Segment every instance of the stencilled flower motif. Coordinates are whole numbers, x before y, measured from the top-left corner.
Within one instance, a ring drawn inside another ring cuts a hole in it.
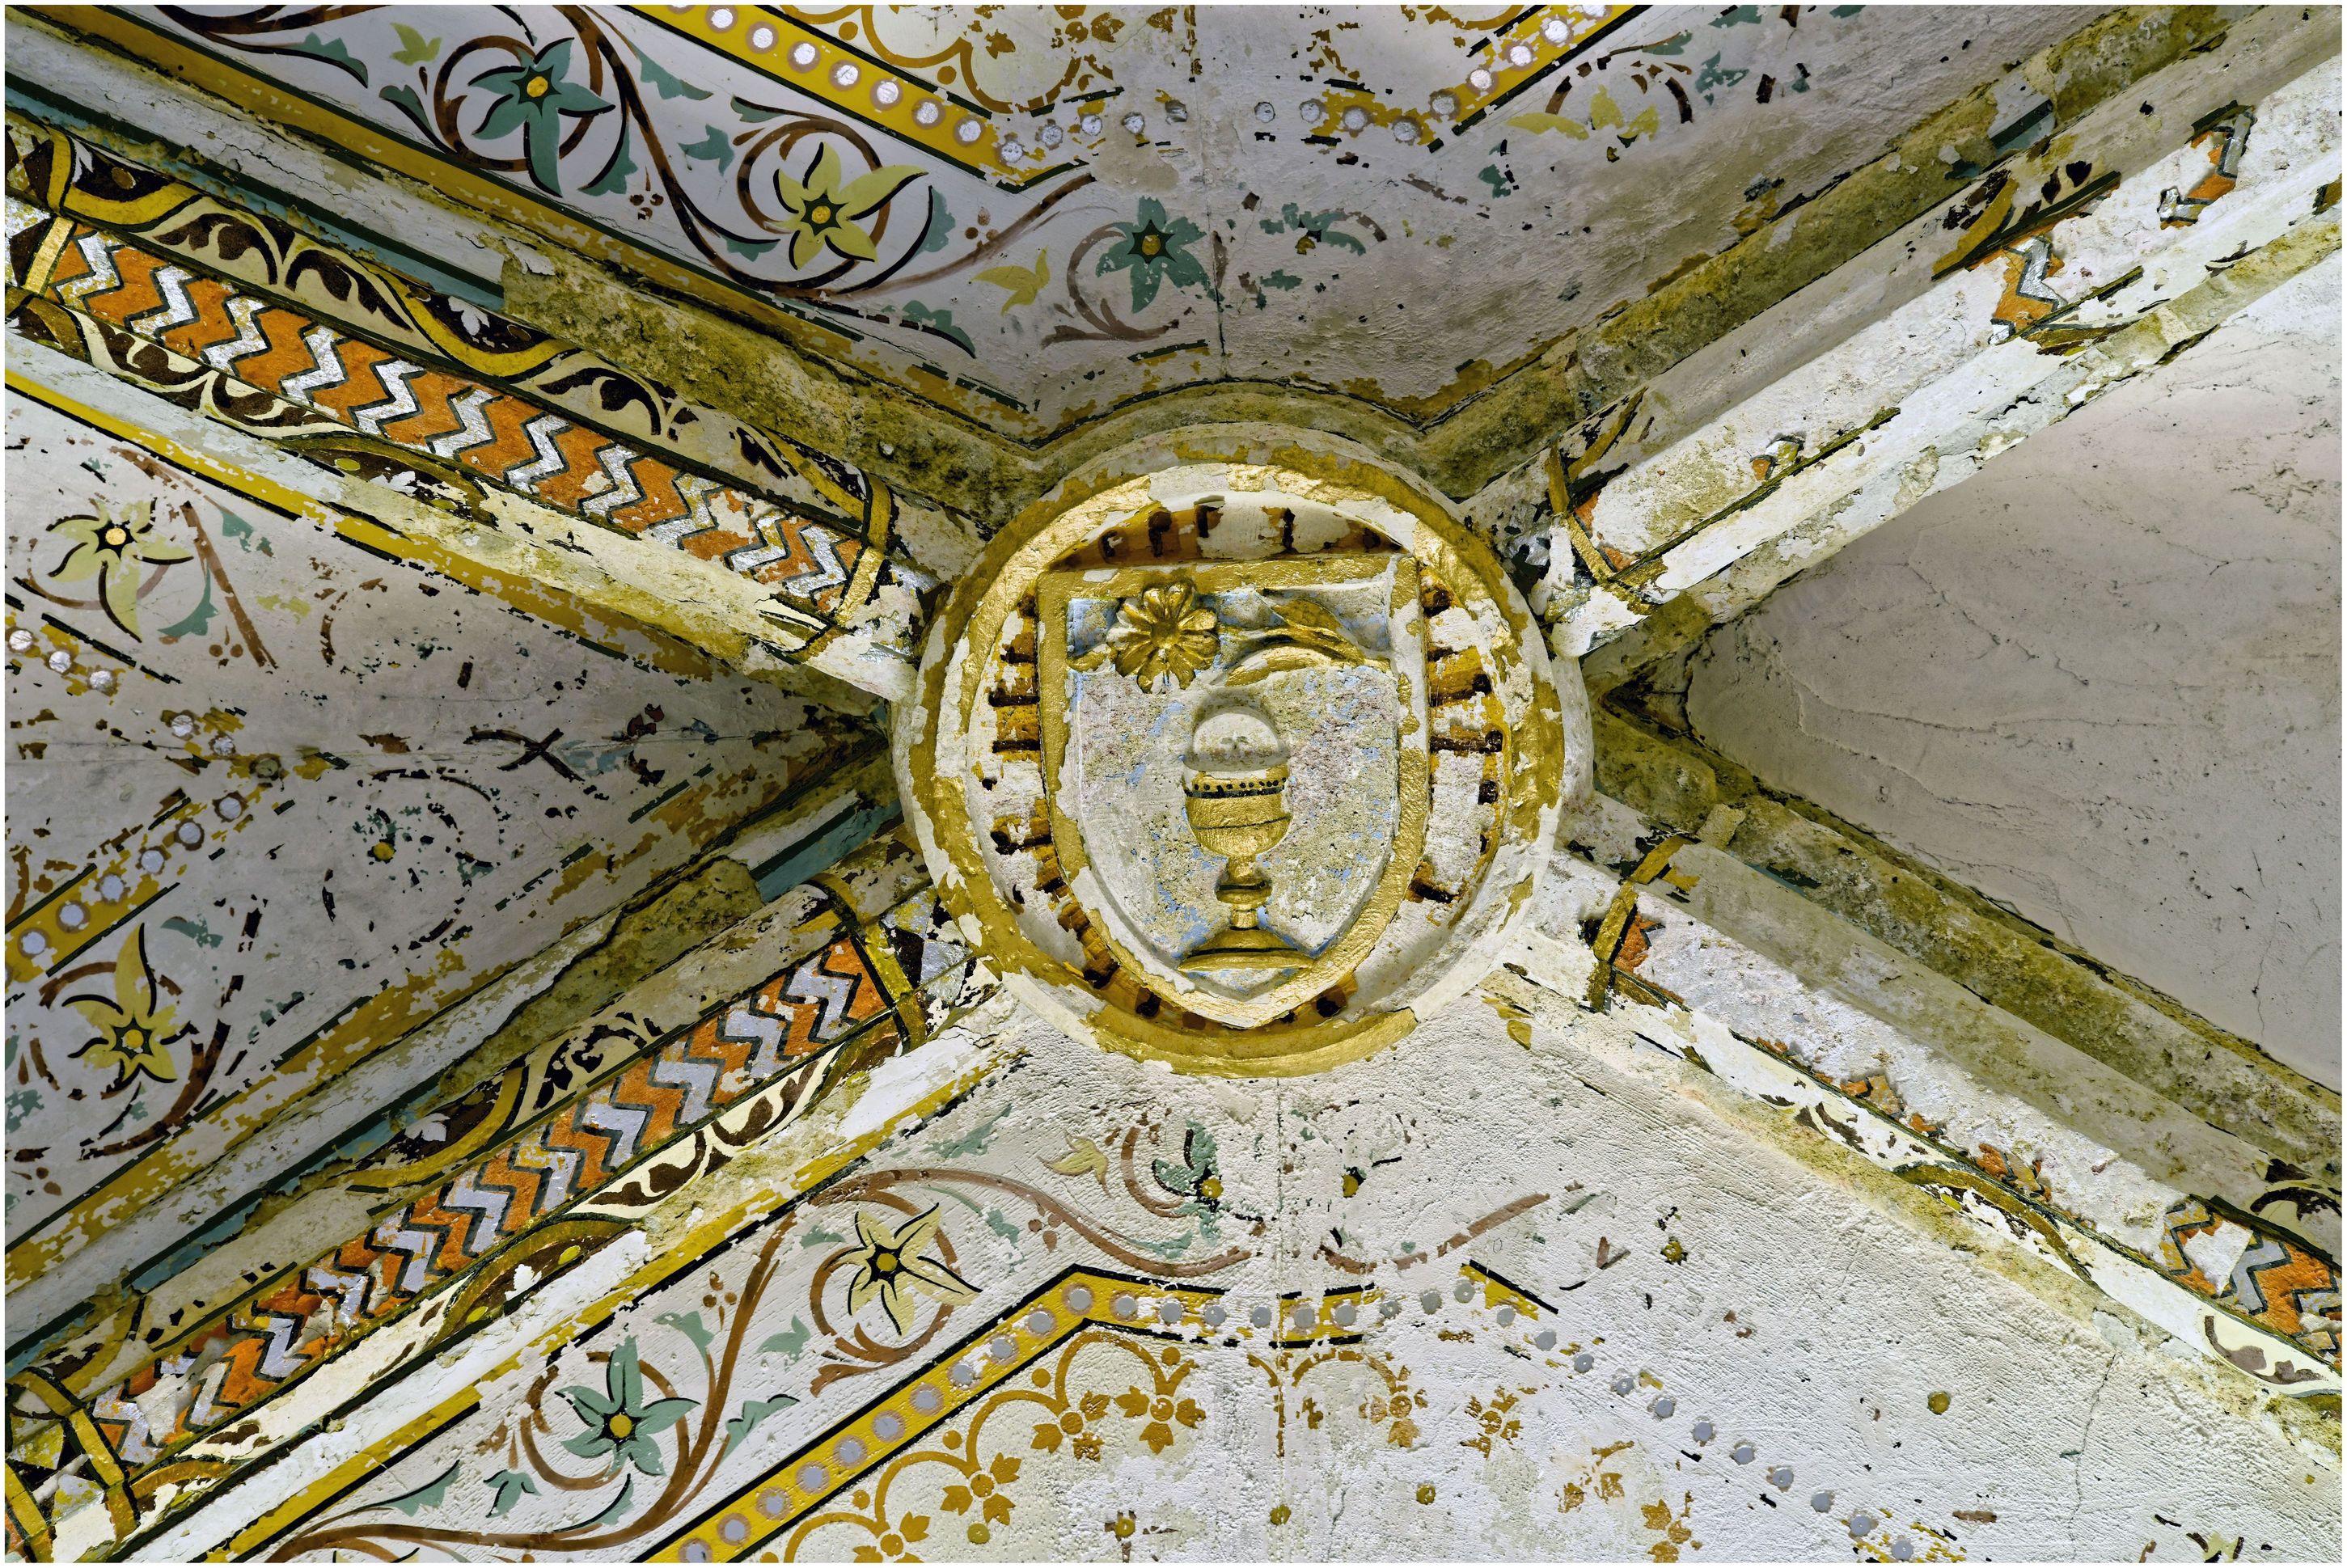
[[[1203,264],[1186,248],[1204,236],[1203,231],[1188,218],[1171,218],[1158,200],[1145,197],[1140,200],[1135,222],[1109,226],[1122,237],[1122,243],[1110,247],[1102,256],[1096,272],[1102,277],[1119,270],[1130,273],[1133,310],[1138,312],[1149,306],[1163,282],[1170,281],[1176,288],[1204,286],[1211,281]]]
[[[1108,1412],[1111,1401],[1108,1396],[1097,1391],[1087,1392],[1052,1420],[1035,1426],[1032,1445],[1037,1450],[1057,1453],[1064,1441],[1075,1458],[1097,1461],[1101,1456],[1103,1443],[1097,1425]]]
[[[161,538],[155,529],[152,501],[141,501],[121,508],[105,505],[97,515],[68,517],[51,524],[48,531],[71,541],[71,548],[50,575],[55,581],[70,583],[97,578],[101,605],[113,624],[136,640],[138,636],[137,604],[142,580],[149,569],[194,559],[191,553]]]
[[[1121,601],[1116,623],[1108,633],[1102,648],[1078,662],[1081,668],[1096,664],[1102,654],[1112,661],[1119,673],[1133,678],[1144,691],[1155,689],[1161,678],[1170,676],[1185,689],[1199,671],[1214,661],[1219,648],[1215,611],[1198,602],[1193,584],[1183,579],[1145,589],[1139,598]]]
[[[876,1542],[858,1543],[854,1550],[853,1560],[859,1563],[900,1562],[919,1562],[923,1560],[911,1553],[911,1546],[927,1539],[930,1521],[928,1515],[911,1515],[901,1521],[896,1530],[882,1532]]]
[[[894,1229],[874,1219],[868,1211],[858,1211],[855,1221],[860,1245],[854,1254],[858,1267],[849,1287],[848,1310],[857,1312],[876,1297],[899,1335],[909,1332],[915,1321],[914,1292],[950,1304],[974,1299],[978,1290],[939,1260],[921,1255],[932,1243],[938,1225],[938,1209],[934,1206]]]
[[[99,1033],[73,1054],[97,1068],[117,1071],[112,1089],[119,1089],[142,1074],[160,1083],[177,1081],[179,1071],[168,1048],[181,1031],[175,1024],[176,1008],[161,1004],[160,989],[147,961],[143,926],[135,929],[118,954],[113,975],[113,999],[90,994],[67,998],[67,1004],[78,1009]]]
[[[1194,1430],[1203,1420],[1204,1409],[1194,1400],[1187,1398],[1177,1399],[1163,1393],[1153,1396],[1134,1386],[1114,1399],[1119,1410],[1130,1419],[1146,1419],[1139,1435],[1153,1454],[1162,1454],[1174,1441],[1174,1425]]]
[[[775,179],[776,192],[787,213],[783,229],[791,237],[790,260],[793,268],[805,269],[826,248],[847,259],[866,261],[877,260],[876,245],[866,229],[857,221],[878,210],[923,171],[912,165],[884,165],[843,184],[843,165],[835,147],[825,142],[813,159],[801,180],[779,173]]]
[[[942,1497],[943,1507],[958,1514],[967,1513],[974,1504],[978,1507],[982,1521],[989,1525],[1008,1523],[1013,1512],[1013,1501],[1001,1490],[1018,1478],[1022,1461],[1008,1453],[997,1454],[983,1470],[974,1469],[963,1483],[947,1487]]]
[[[492,69],[474,77],[470,85],[491,93],[493,100],[475,135],[487,140],[500,138],[518,128],[523,133],[525,159],[533,181],[548,193],[561,194],[558,169],[565,116],[586,117],[605,111],[612,106],[586,87],[565,79],[573,40],[559,39],[521,64]]]
[[[561,1391],[587,1429],[564,1442],[567,1450],[585,1458],[612,1457],[651,1477],[664,1474],[664,1466],[654,1437],[680,1420],[700,1402],[692,1399],[666,1398],[646,1404],[637,1346],[630,1337],[612,1352],[606,1367],[606,1388],[600,1391],[578,1385]]]

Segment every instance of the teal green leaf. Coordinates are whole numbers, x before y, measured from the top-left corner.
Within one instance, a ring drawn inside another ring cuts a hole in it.
[[[745,1401],[737,1416],[726,1422],[727,1438],[721,1453],[721,1458],[731,1453],[735,1447],[763,1419],[800,1402],[789,1395],[778,1395],[767,1399]]]
[[[507,1513],[522,1494],[539,1495],[539,1488],[528,1475],[508,1470],[491,1477],[489,1481],[497,1494],[490,1512],[492,1517],[500,1517]]]
[[[599,175],[582,189],[583,194],[608,195],[623,193],[638,167],[630,156],[631,131],[624,126],[611,159]]]
[[[802,1353],[808,1341],[811,1331],[809,1326],[801,1318],[794,1315],[791,1329],[770,1336],[759,1348],[762,1353],[777,1354],[794,1358]]]
[[[710,90],[695,87],[682,80],[630,44],[638,62],[642,79],[654,89],[662,99],[673,99],[681,97],[690,100],[704,100],[712,96]]]
[[[315,32],[305,36],[300,44],[290,46],[292,52],[324,61],[352,74],[363,87],[368,83],[368,71],[364,64],[353,57],[346,45],[340,38],[325,42]]]
[[[932,310],[917,301],[906,302],[900,313],[903,320],[909,323],[928,326],[958,344],[967,353],[975,354],[973,342],[967,331],[954,324],[950,310]]]
[[[671,1313],[660,1316],[654,1320],[661,1325],[675,1328],[694,1343],[705,1354],[713,1343],[714,1333],[703,1324],[700,1311],[696,1310],[682,1314]]]
[[[166,640],[184,636],[201,636],[206,634],[216,611],[212,592],[212,578],[206,565],[203,589],[198,602],[184,619],[158,631],[159,637]]]
[[[453,1462],[433,1481],[402,1496],[387,1500],[384,1505],[395,1509],[406,1516],[413,1518],[424,1508],[439,1506],[448,1488],[459,1472],[460,1463]]]
[[[735,156],[731,140],[720,128],[710,125],[705,127],[705,135],[699,140],[682,145],[681,149],[685,156],[699,159],[717,162],[721,172],[729,169]]]

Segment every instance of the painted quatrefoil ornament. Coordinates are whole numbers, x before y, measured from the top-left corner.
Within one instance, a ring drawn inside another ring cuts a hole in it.
[[[1587,786],[1589,721],[1577,679],[1563,701],[1537,627],[1491,553],[1430,494],[1383,466],[1289,433],[1223,426],[1165,436],[1092,466],[999,535],[931,631],[917,700],[897,709],[895,746],[903,797],[938,886],[969,933],[1024,999],[1081,1037],[1187,1071],[1236,1074],[1305,1073],[1368,1053],[1407,1035],[1419,1014],[1463,991],[1505,956],[1514,918],[1530,904],[1566,795]]]

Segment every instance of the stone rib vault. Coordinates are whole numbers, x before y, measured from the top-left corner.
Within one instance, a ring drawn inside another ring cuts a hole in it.
[[[6,1551],[11,1560],[2337,1560],[2340,1553],[2339,13],[2291,7],[25,6],[6,17]]]

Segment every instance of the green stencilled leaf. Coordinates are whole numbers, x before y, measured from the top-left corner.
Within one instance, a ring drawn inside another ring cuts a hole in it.
[[[727,1437],[720,1457],[729,1454],[764,1418],[799,1403],[795,1398],[786,1395],[778,1395],[767,1399],[744,1401],[737,1416],[726,1422]]]
[[[249,552],[257,548],[263,555],[273,555],[269,540],[258,533],[252,524],[240,516],[222,510],[221,515],[221,534],[224,538],[240,541],[241,549]]]
[[[731,99],[729,107],[737,117],[753,123],[762,122],[789,112],[781,108],[753,104],[737,96]]]
[[[795,1358],[802,1354],[809,1340],[811,1330],[804,1319],[794,1316],[791,1328],[771,1336],[759,1346],[760,1352]]]
[[[728,234],[725,241],[727,249],[736,254],[753,260],[763,257],[776,247],[780,241],[745,241]]]
[[[610,1507],[595,1517],[574,1528],[580,1529],[607,1525],[618,1522],[632,1509],[634,1479],[631,1474]]]
[[[660,1325],[674,1328],[690,1339],[698,1348],[706,1353],[713,1343],[714,1332],[704,1325],[700,1312],[695,1310],[688,1313],[671,1313],[661,1315],[654,1320]]]
[[[638,61],[641,78],[663,99],[685,98],[689,100],[705,100],[712,95],[710,90],[695,87],[681,79],[630,44],[630,48]]]
[[[205,635],[216,612],[212,590],[212,579],[207,565],[205,570],[204,586],[198,602],[183,619],[159,631],[158,636],[164,639]]]
[[[306,36],[300,44],[289,46],[292,52],[322,60],[352,74],[363,87],[368,83],[368,72],[365,66],[352,56],[347,46],[340,39],[323,40],[314,32]]]
[[[389,1500],[383,1505],[395,1509],[405,1515],[413,1518],[425,1508],[439,1506],[448,1488],[459,1473],[460,1463],[453,1462],[434,1480],[404,1495]]]
[[[1692,38],[1692,30],[1684,30],[1660,42],[1644,46],[1641,52],[1664,56],[1674,56],[1681,54]]]
[[[933,184],[931,188],[931,201],[925,239],[921,248],[923,254],[945,250],[952,241],[953,219],[942,195]]]
[[[539,1489],[535,1481],[526,1474],[508,1470],[491,1477],[488,1483],[496,1491],[496,1497],[490,1510],[491,1517],[501,1517],[509,1512],[522,1495],[539,1495]]]
[[[717,163],[722,172],[729,169],[735,156],[732,141],[721,128],[713,125],[707,125],[704,136],[698,140],[682,145],[681,151],[687,157]]]
[[[431,128],[419,96],[413,87],[403,86],[391,86],[381,89],[378,96],[399,109],[420,128],[429,134]]]
[[[631,177],[639,170],[630,154],[631,131],[625,126],[610,160],[594,179],[582,188],[582,193],[593,195],[611,195],[624,192]]]
[[[395,22],[393,26],[404,46],[389,56],[397,63],[420,66],[437,58],[443,42],[438,36],[427,39],[416,29],[404,23]]]

